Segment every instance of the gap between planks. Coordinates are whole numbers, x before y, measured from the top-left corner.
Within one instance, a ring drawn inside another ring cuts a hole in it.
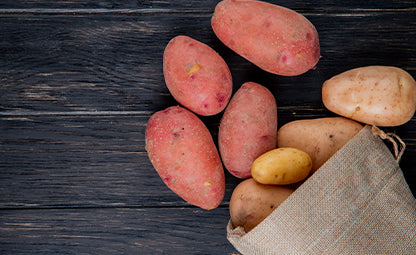
[[[90,111],[86,110],[82,111],[21,111],[15,110],[17,111],[0,111],[0,118],[26,117],[36,117],[73,116],[133,116],[150,116],[157,111]],[[289,112],[296,115],[295,111],[305,111],[322,112],[326,110],[324,108],[307,106],[297,106],[295,109],[294,107],[280,106],[278,110]]]
[[[82,209],[198,209],[202,209],[192,205],[163,205],[163,202],[161,205],[155,206],[128,205],[122,204],[112,204],[99,206],[89,205],[81,206],[61,205],[63,206],[55,205],[46,206],[34,205],[24,205],[13,207],[4,206],[6,207],[0,207],[0,211],[24,210],[41,210],[62,209],[75,210]],[[216,208],[229,208],[229,202],[223,202]]]
[[[149,116],[155,112],[153,111],[49,111],[51,112],[45,111],[5,111],[0,113],[0,118],[21,117],[34,117],[55,116]]]
[[[130,9],[114,9],[96,8],[76,9],[64,8],[66,9],[50,8],[29,8],[27,9],[0,9],[0,15],[3,14],[7,15],[8,14],[52,14],[50,15],[57,14],[124,14],[149,14],[172,13],[206,13],[211,14],[213,10],[211,9],[176,9],[152,8]]]
[[[17,14],[24,15],[39,15],[44,14],[51,15],[68,14],[72,15],[99,14],[115,14],[124,15],[128,14],[132,15],[149,14],[183,13],[196,14],[203,14],[212,15],[214,9],[180,9],[158,8],[123,9],[90,8],[83,9],[73,8],[75,9],[67,8],[62,9],[56,8],[39,8],[17,9],[13,8],[9,9],[0,9],[0,15],[13,15]],[[416,7],[412,7],[408,8],[401,8],[396,9],[392,8],[380,9],[357,8],[351,9],[297,9],[294,10],[307,16],[369,16],[391,13],[416,12]]]

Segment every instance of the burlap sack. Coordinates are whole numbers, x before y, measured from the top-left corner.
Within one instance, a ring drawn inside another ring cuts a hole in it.
[[[367,126],[343,147],[303,184],[268,217],[248,234],[241,227],[233,228],[230,222],[227,227],[227,238],[239,252],[245,255],[284,254],[395,254],[416,254],[416,202],[405,180],[397,162],[400,156],[400,149],[396,146],[396,159],[380,137],[392,139],[378,129]]]

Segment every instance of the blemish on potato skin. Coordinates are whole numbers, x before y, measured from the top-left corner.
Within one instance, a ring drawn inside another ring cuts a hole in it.
[[[250,221],[254,219],[255,217],[251,214],[249,214],[245,217],[246,221]]]
[[[223,103],[225,101],[226,97],[224,95],[218,94],[217,96],[217,100],[219,103]]]
[[[239,175],[240,172],[235,170],[228,169],[230,172],[231,173],[234,175]]]
[[[320,145],[318,142],[314,147],[313,151],[313,155],[319,155],[320,151],[321,151],[320,146]]]
[[[173,179],[169,176],[167,176],[163,178],[164,181],[168,183],[169,182]]]
[[[188,74],[189,75],[190,75],[198,71],[202,68],[202,66],[198,64],[194,64],[192,65],[190,64],[186,66],[185,69],[185,70]]]
[[[261,139],[264,140],[268,140],[272,138],[274,138],[270,135],[265,135],[261,136]]]
[[[268,20],[266,20],[264,24],[265,29],[266,28],[269,28],[271,24],[272,23]]]

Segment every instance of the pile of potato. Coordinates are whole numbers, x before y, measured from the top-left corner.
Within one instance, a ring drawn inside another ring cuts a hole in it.
[[[395,126],[404,124],[412,118],[416,107],[416,81],[405,71],[396,67],[380,66],[368,66],[347,71],[327,80],[322,87],[322,98],[325,108],[341,116],[328,118],[300,120],[287,123],[278,129],[276,97],[265,87],[253,82],[246,82],[232,95],[232,76],[224,59],[209,46],[187,36],[181,35],[172,39],[166,47],[163,59],[163,71],[167,87],[180,106],[173,106],[153,114],[146,125],[146,149],[154,167],[166,185],[174,192],[191,204],[206,209],[216,208],[224,198],[225,187],[224,166],[233,176],[244,179],[235,189],[230,200],[230,212],[232,225],[243,227],[247,233],[264,219],[294,191],[294,187],[316,171],[337,151],[362,129],[363,124],[383,126]],[[216,6],[211,22],[213,30],[219,39],[232,50],[265,71],[280,75],[295,76],[314,69],[320,57],[318,33],[313,25],[303,16],[290,9],[255,0],[223,0]],[[209,131],[198,116],[214,115],[223,112],[219,128],[217,148]]]

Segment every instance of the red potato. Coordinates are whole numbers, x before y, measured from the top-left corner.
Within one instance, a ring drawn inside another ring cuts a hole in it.
[[[260,1],[250,0],[225,0],[217,4],[211,22],[212,27],[216,35],[224,44],[237,53],[262,69],[275,74],[287,76],[294,76],[302,74],[315,67],[320,57],[320,50],[318,34],[316,29],[313,24],[302,15],[290,9]]]
[[[232,93],[232,77],[229,69],[223,58],[207,45],[203,43],[186,36],[177,36],[170,41],[165,49],[163,59],[163,70],[166,84],[173,97],[182,105],[195,113],[203,116],[214,115],[220,112],[225,108],[229,101]]]
[[[251,166],[255,159],[264,153],[275,148],[276,148],[277,124],[277,110],[276,101],[272,93],[266,88],[254,82],[247,82],[236,92],[225,110],[219,126],[218,143],[221,156],[226,169],[233,175],[239,178],[247,178],[251,176]]]
[[[174,192],[188,202],[196,206],[206,209],[211,209],[215,208],[219,205],[223,198],[225,190],[225,181],[224,172],[217,148],[208,129],[198,117],[188,110],[179,106],[174,106],[153,114],[147,123],[145,137],[148,155],[155,169],[166,185]]]

